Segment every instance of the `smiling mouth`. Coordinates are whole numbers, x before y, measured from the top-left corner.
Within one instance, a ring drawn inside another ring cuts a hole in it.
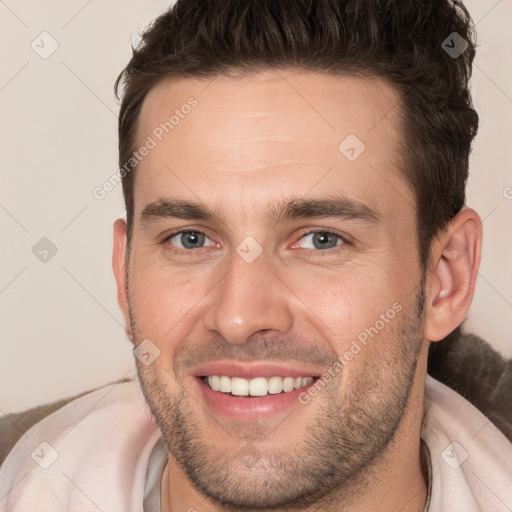
[[[283,377],[277,376],[268,378],[262,377],[258,377],[250,379],[217,375],[199,377],[210,389],[227,395],[244,398],[257,397],[264,397],[270,395],[286,394],[298,389],[309,386],[312,382],[317,380],[318,376],[295,377]]]

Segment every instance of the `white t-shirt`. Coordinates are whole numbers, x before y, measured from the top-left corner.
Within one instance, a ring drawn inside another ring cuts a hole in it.
[[[29,429],[11,451],[0,468],[0,512],[89,512],[158,512],[160,505],[160,484],[168,453],[142,394],[139,382],[135,380],[102,388],[67,404]],[[472,405],[457,393],[429,376],[426,383],[425,414],[421,436],[428,448],[430,463],[430,499],[427,512],[510,512],[512,508],[512,445],[500,431]]]

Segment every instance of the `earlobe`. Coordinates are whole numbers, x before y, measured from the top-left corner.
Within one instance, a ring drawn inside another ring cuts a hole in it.
[[[127,236],[126,223],[124,219],[118,219],[114,222],[113,231],[113,247],[112,264],[117,286],[117,293],[119,305],[124,317],[125,327],[125,332],[127,337],[131,342],[132,338],[129,315],[127,280],[126,255],[127,245]]]
[[[432,253],[432,263],[426,279],[426,295],[428,299],[426,311],[426,317],[424,338],[429,341],[440,341],[462,323],[468,311],[472,301],[480,261],[482,232],[480,219],[477,213],[472,209],[465,207],[452,220],[443,234],[433,242]]]

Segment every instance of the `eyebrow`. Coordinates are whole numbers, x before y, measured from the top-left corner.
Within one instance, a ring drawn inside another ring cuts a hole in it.
[[[264,218],[269,225],[297,219],[314,218],[332,218],[346,220],[357,220],[372,224],[380,224],[380,215],[370,207],[363,203],[349,198],[329,196],[325,198],[315,199],[291,198],[273,205],[267,211]],[[188,220],[205,220],[226,222],[218,212],[201,203],[193,202],[177,198],[166,197],[145,206],[141,214],[141,225],[145,227],[159,220],[169,218],[176,218]]]

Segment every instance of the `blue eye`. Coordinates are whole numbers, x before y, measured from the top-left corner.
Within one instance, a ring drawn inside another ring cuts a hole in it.
[[[175,232],[168,235],[161,243],[169,250],[182,255],[190,255],[194,252],[202,253],[206,247],[221,247],[203,232],[196,229],[189,229]],[[310,251],[311,255],[320,253],[321,254],[325,253],[330,250],[349,244],[342,236],[334,232],[324,230],[308,231],[300,237],[294,244],[297,247]]]
[[[170,235],[165,241],[170,243],[175,246],[181,249],[199,249],[204,247],[205,241],[210,239],[203,233],[199,231],[191,230],[189,231],[183,231]],[[214,245],[212,243],[208,245]]]
[[[343,245],[345,242],[341,236],[335,233],[327,231],[314,231],[307,234],[300,238],[299,243],[303,240],[309,239],[309,246],[301,246],[302,248],[309,249],[313,249],[322,250],[331,249],[338,246]]]

